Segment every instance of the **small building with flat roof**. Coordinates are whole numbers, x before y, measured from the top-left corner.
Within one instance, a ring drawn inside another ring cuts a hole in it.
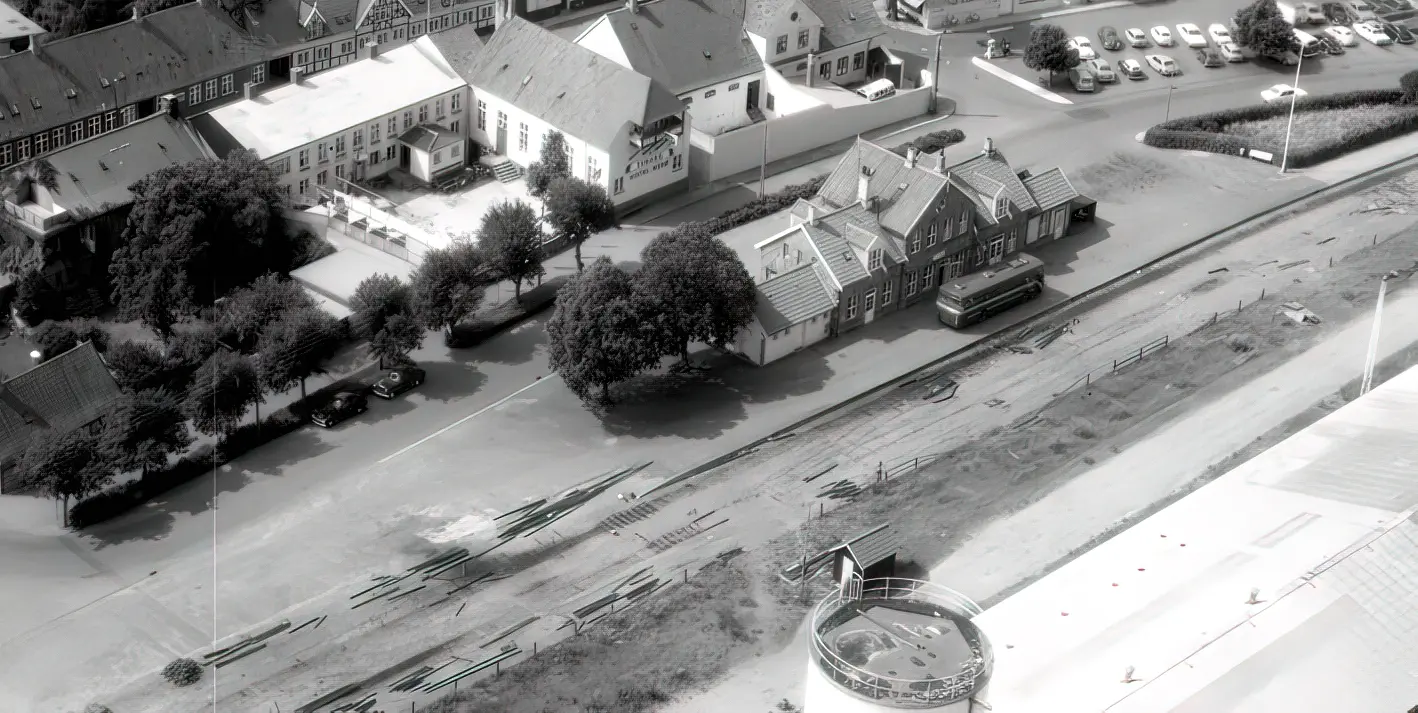
[[[285,191],[294,202],[313,201],[319,188],[344,189],[343,181],[363,181],[399,168],[427,180],[464,164],[468,122],[464,116],[468,101],[468,85],[448,64],[432,41],[427,37],[384,53],[375,44],[364,47],[361,60],[308,78],[293,70],[291,83],[259,95],[250,89],[245,99],[194,119],[193,124],[220,156],[236,150],[251,150],[274,168]],[[437,134],[446,165],[441,169],[421,140],[430,133]]]

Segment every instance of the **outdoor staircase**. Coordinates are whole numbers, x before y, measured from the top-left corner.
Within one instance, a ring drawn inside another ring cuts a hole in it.
[[[521,170],[519,166],[509,160],[506,160],[493,166],[493,171],[497,179],[501,182],[505,184],[511,183],[521,177]]]

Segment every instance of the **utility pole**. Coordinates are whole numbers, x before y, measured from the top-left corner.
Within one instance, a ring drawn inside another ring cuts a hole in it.
[[[1296,103],[1298,97],[1299,91],[1300,70],[1303,64],[1303,52],[1297,52],[1297,60],[1295,82],[1292,88],[1292,97],[1283,151],[1281,165],[1279,171],[1282,174],[1286,172],[1288,161],[1288,149],[1290,142]],[[1380,303],[1383,301],[1381,296]]]
[[[1375,370],[1381,331],[1381,320],[1385,297],[1388,276],[1386,274],[1381,282],[1376,303],[1375,312],[1359,395],[1365,395],[1372,387],[1373,371]]]
[[[766,193],[766,166],[768,154],[768,142],[769,122],[766,118],[763,124],[763,137],[761,158],[758,197],[763,198]]]
[[[931,78],[932,86],[928,101],[927,113],[934,115],[937,113],[937,95],[939,84],[939,71],[941,59],[942,43],[942,36],[937,34],[936,38],[931,73]]]

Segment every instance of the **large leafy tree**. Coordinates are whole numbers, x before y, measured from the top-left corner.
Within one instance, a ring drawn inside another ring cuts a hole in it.
[[[158,170],[130,186],[134,199],[121,246],[114,254],[110,270],[114,288],[114,300],[123,317],[142,320],[162,335],[170,334],[173,323],[231,290],[269,272],[285,272],[290,266],[294,249],[281,211],[285,201],[273,169],[250,152],[238,152],[222,160],[199,160]]]
[[[559,178],[572,176],[568,147],[564,136],[560,131],[550,130],[544,137],[538,161],[534,162],[528,166],[526,182],[529,194],[539,199],[544,197],[553,181]]]
[[[593,235],[616,225],[615,206],[602,186],[571,177],[555,179],[547,189],[546,201],[547,213],[546,219],[558,233],[565,236],[574,246],[578,272],[584,269],[581,251],[582,244]]]
[[[124,341],[113,344],[105,355],[105,361],[120,387],[126,391],[133,392],[166,387],[179,392],[185,390],[185,380],[174,374],[175,364],[158,345],[146,342]]]
[[[221,436],[231,432],[240,422],[247,410],[261,401],[261,388],[257,369],[249,358],[229,350],[219,350],[210,356],[196,371],[183,403],[183,410],[199,432],[213,436]]]
[[[412,302],[409,285],[401,281],[398,277],[385,274],[376,274],[363,280],[357,287],[350,300],[352,312],[351,325],[356,337],[365,340],[371,340],[383,328],[390,317],[410,314]]]
[[[552,367],[574,393],[586,401],[595,398],[608,405],[611,401],[610,386],[632,377],[659,362],[652,336],[648,334],[641,316],[630,277],[606,258],[602,257],[561,288],[554,313],[547,323],[549,357]]]
[[[1235,14],[1235,37],[1238,43],[1264,56],[1275,56],[1294,49],[1297,45],[1292,26],[1285,20],[1275,0],[1256,0]]]
[[[266,326],[278,320],[288,312],[315,307],[314,301],[297,282],[273,273],[269,273],[258,278],[248,286],[236,289],[222,300],[218,314],[218,324],[222,332],[230,336],[237,347],[247,353],[256,347],[258,338]]]
[[[459,241],[444,249],[434,249],[427,252],[414,275],[409,293],[411,313],[423,327],[448,331],[475,311],[484,297],[489,280],[480,255],[471,243]]]
[[[542,242],[543,235],[539,221],[531,207],[521,201],[497,203],[483,215],[479,235],[479,243],[490,267],[500,278],[513,280],[515,297],[519,302],[522,284],[544,277]]]
[[[32,342],[42,354],[42,359],[47,360],[66,352],[84,342],[92,342],[95,348],[102,353],[107,351],[109,340],[109,334],[99,323],[88,320],[59,321],[46,321],[39,325],[31,335]]]
[[[1056,73],[1065,72],[1079,65],[1080,59],[1078,51],[1067,46],[1069,38],[1064,29],[1057,25],[1049,24],[1039,24],[1032,28],[1028,45],[1024,53],[1023,62],[1026,67],[1032,70],[1041,72],[1048,71],[1051,84]]]
[[[52,429],[41,429],[33,435],[17,466],[27,479],[37,484],[47,496],[63,502],[64,522],[68,525],[68,503],[71,498],[77,500],[97,492],[112,481],[113,469],[99,438],[84,428],[65,432]]]
[[[379,358],[381,368],[386,364],[408,364],[412,362],[408,354],[421,346],[426,333],[423,328],[409,316],[404,314],[396,314],[389,318],[380,331],[376,333],[370,343],[370,352]]]
[[[1251,32],[1258,23],[1269,19],[1284,18],[1275,0],[1255,0],[1235,13],[1232,30],[1238,43],[1244,46],[1249,46],[1248,39]]]
[[[338,351],[341,327],[338,321],[317,307],[311,306],[287,312],[266,326],[260,334],[257,361],[263,386],[273,392],[284,393],[299,384],[302,399],[306,398],[306,378],[323,371],[323,364]]]
[[[150,470],[166,467],[170,455],[184,452],[192,444],[180,398],[165,389],[149,389],[131,393],[109,414],[104,417],[101,440],[110,460],[110,466],[121,472],[139,471],[145,476]]]
[[[721,347],[733,341],[740,329],[751,321],[756,300],[756,292],[753,279],[736,253],[722,241],[701,228],[661,234],[642,251],[642,266],[634,278],[637,295],[648,304],[648,317],[658,338],[658,352],[665,356],[679,356],[687,366],[689,343],[698,341]]]

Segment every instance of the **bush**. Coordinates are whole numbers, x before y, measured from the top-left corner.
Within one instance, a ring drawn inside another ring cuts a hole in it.
[[[738,208],[726,211],[715,217],[706,221],[685,223],[667,232],[669,234],[702,230],[714,236],[793,206],[798,200],[808,198],[816,194],[828,177],[823,175],[803,183],[789,186],[780,191],[757,198]]]
[[[894,148],[893,152],[904,157],[910,147],[915,147],[920,153],[933,153],[955,144],[963,142],[966,138],[964,132],[958,129],[948,129],[943,131],[933,132],[918,138],[913,141],[902,144]]]
[[[559,275],[539,285],[523,291],[521,301],[510,299],[479,312],[470,320],[455,326],[445,334],[445,344],[451,348],[466,348],[481,343],[492,336],[552,307],[555,303],[557,293],[571,276]]]
[[[1402,101],[1406,103],[1413,104],[1418,103],[1418,70],[1412,70],[1402,75],[1399,82],[1401,91]]]
[[[30,325],[35,325],[52,318],[62,319],[62,299],[39,272],[32,272],[23,276],[17,281],[14,302],[14,306],[21,320]]]
[[[168,664],[162,671],[162,676],[175,686],[182,687],[194,684],[202,677],[202,665],[189,658],[179,658]]]
[[[337,249],[326,240],[308,230],[303,230],[292,240],[292,252],[291,271],[306,265],[335,253]]]
[[[46,321],[35,328],[31,336],[31,340],[41,354],[41,360],[47,360],[68,351],[82,343],[91,341],[99,352],[106,352],[110,335],[97,323],[86,321],[64,322]]]

